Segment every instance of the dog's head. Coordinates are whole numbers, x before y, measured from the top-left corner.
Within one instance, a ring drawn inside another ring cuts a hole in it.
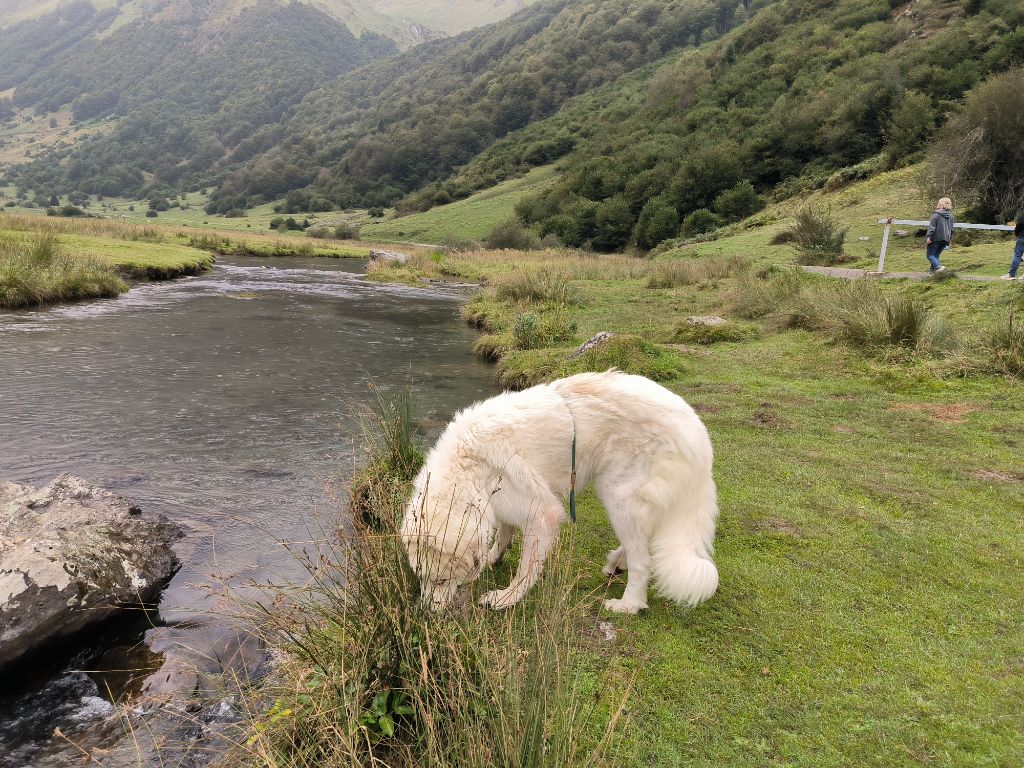
[[[432,608],[439,609],[449,605],[460,586],[477,578],[484,566],[488,542],[494,536],[485,514],[486,497],[464,484],[460,486],[441,476],[429,474],[425,467],[414,483],[414,490],[403,520],[401,536],[408,553],[410,564],[420,580],[423,598]]]

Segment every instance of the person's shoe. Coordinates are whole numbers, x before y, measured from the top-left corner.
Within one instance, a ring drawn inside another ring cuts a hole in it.
[[[999,279],[1006,280],[1015,280],[1019,279],[1015,276],[1008,274],[1001,276],[1001,278]]]
[[[936,272],[941,272],[946,270],[946,268],[944,265],[940,265],[935,271]]]

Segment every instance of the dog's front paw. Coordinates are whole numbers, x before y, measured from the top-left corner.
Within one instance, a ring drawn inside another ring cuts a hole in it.
[[[622,599],[609,599],[604,601],[604,608],[612,612],[630,614],[635,614],[647,607],[646,605],[633,603]]]
[[[479,600],[481,606],[499,609],[507,608],[518,602],[515,594],[510,590],[493,590],[483,594]]]

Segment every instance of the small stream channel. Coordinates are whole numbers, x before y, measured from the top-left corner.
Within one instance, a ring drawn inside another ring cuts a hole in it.
[[[364,280],[361,261],[343,260],[223,258],[211,273],[173,282],[143,284],[117,299],[42,310],[0,314],[0,478],[39,486],[68,471],[134,499],[146,513],[163,513],[188,531],[176,549],[184,565],[161,599],[160,621],[187,624],[197,632],[222,619],[224,585],[244,593],[254,584],[285,584],[302,578],[302,568],[290,551],[329,534],[342,513],[340,499],[360,446],[359,407],[370,400],[369,379],[387,388],[411,382],[418,414],[432,436],[457,409],[494,392],[490,370],[469,353],[475,332],[456,320],[461,289],[385,287]],[[72,756],[49,736],[57,726],[66,734],[80,732],[112,709],[103,690],[111,678],[77,671],[83,657],[67,657],[47,669],[26,670],[19,687],[0,692],[0,766],[64,765]],[[100,641],[140,652],[142,621]]]

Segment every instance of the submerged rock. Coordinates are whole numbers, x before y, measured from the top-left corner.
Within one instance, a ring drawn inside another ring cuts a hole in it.
[[[170,543],[182,535],[180,529],[162,516],[144,516],[129,500],[66,473],[40,489],[0,481],[0,671],[25,655],[130,608],[152,603],[180,565]]]

